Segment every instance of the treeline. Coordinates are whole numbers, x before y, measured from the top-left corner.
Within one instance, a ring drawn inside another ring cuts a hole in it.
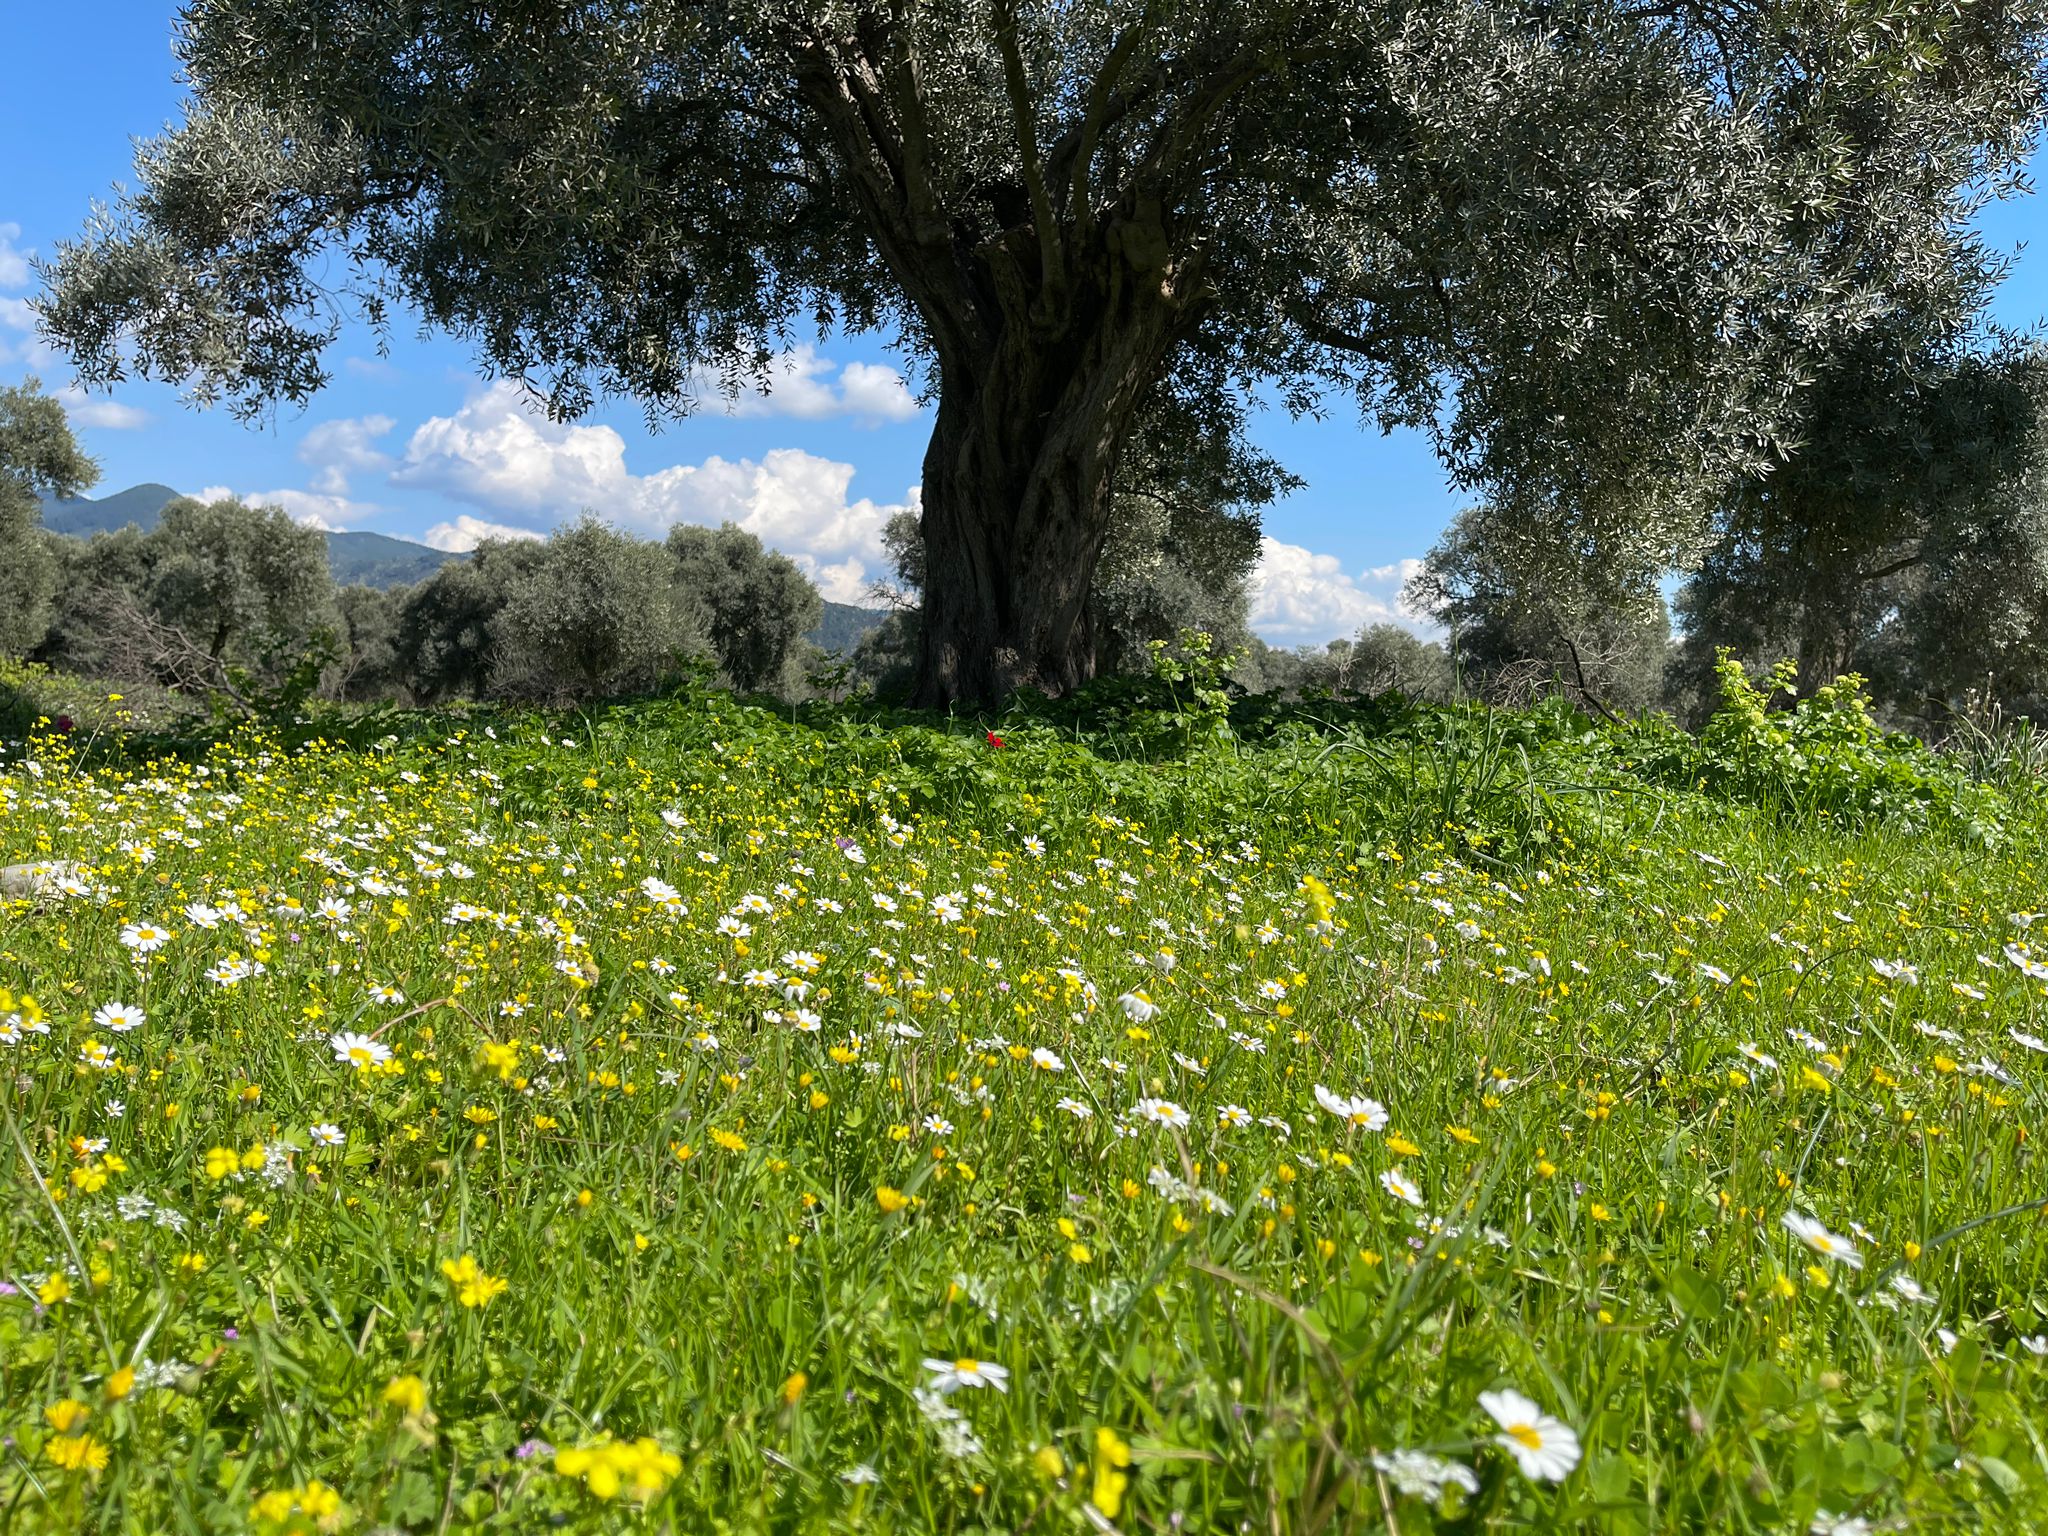
[[[1729,484],[1697,513],[1686,546],[1675,552],[1642,545],[1628,533],[1641,519],[1599,506],[1486,504],[1461,515],[1432,551],[1409,599],[1447,629],[1468,687],[1510,702],[1536,688],[1558,686],[1596,710],[1632,712],[1660,707],[1693,724],[1712,706],[1715,659],[1724,648],[1756,675],[1790,659],[1801,697],[1850,672],[1862,677],[1888,724],[1938,737],[1955,716],[1990,711],[2037,717],[2048,704],[2048,360],[2037,341],[1997,337],[1989,345],[1914,351],[1873,337],[1825,358],[1804,398],[1802,439],[1793,450]]]
[[[739,691],[798,695],[821,654],[803,638],[821,620],[821,596],[797,566],[740,528],[677,526],[659,543],[636,538],[586,517],[543,541],[489,542],[415,585],[384,589],[334,584],[324,533],[237,500],[171,502],[149,532],[132,526],[80,542],[40,528],[41,495],[73,496],[91,484],[96,470],[74,443],[60,405],[30,384],[0,391],[0,654],[128,688],[219,700],[249,712],[318,693],[339,700],[429,704],[467,697],[560,704],[654,690],[688,671],[712,671]]]
[[[57,582],[42,639],[26,648],[30,660],[113,682],[219,694],[250,708],[267,694],[318,692],[333,699],[428,704],[467,698],[561,704],[652,691],[692,669],[714,670],[740,691],[795,693],[815,652],[802,638],[820,619],[822,601],[800,569],[741,528],[676,527],[661,544],[638,539],[589,518],[568,525],[545,541],[492,541],[415,585],[381,589],[333,584],[324,536],[273,508],[182,500],[168,505],[152,531],[126,530],[56,543]]]
[[[1685,559],[1629,541],[1636,516],[1602,517],[1598,505],[1484,503],[1455,519],[1404,594],[1441,640],[1383,622],[1326,645],[1284,650],[1261,643],[1249,625],[1261,510],[1293,482],[1243,447],[1171,421],[1139,439],[1117,488],[1114,530],[1093,579],[1087,610],[1099,674],[1146,672],[1153,644],[1199,630],[1236,658],[1231,678],[1244,691],[1300,698],[1388,695],[1520,704],[1557,690],[1598,715],[1665,710],[1692,724],[1712,705],[1714,659],[1724,647],[1758,675],[1790,657],[1803,695],[1852,670],[1864,677],[1888,723],[1938,737],[1953,717],[1990,708],[2032,716],[2048,705],[2048,375],[2038,347],[2016,344],[1936,358],[1845,357],[1814,382],[1798,451],[1725,489],[1698,517]],[[842,659],[804,640],[821,619],[821,597],[796,565],[739,528],[678,527],[654,543],[584,518],[544,541],[490,542],[411,587],[335,586],[323,536],[274,509],[180,500],[149,533],[132,527],[79,543],[39,529],[39,496],[77,494],[94,477],[56,402],[30,385],[0,392],[0,653],[125,686],[224,699],[246,710],[316,692],[338,700],[432,704],[470,697],[560,704],[657,690],[683,673],[711,671],[737,690],[800,699],[826,687],[904,697],[915,677],[926,560],[917,518],[900,514],[884,534],[892,570],[871,594],[891,612]]]

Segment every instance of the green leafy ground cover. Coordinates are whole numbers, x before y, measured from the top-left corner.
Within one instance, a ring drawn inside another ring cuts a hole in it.
[[[1722,715],[1700,739],[1569,715],[1232,707],[1202,668],[1060,710],[945,728],[822,710],[790,718],[699,694],[587,716],[396,716],[323,741],[311,725],[145,748],[44,734],[0,758],[0,859],[55,863],[43,892],[0,907],[0,1034],[9,1197],[0,1242],[0,1525],[15,1531],[1079,1531],[2035,1529],[2048,1502],[2048,1289],[2036,1128],[2047,1065],[2035,801],[1874,730],[1850,691],[1785,712],[1731,674]]]

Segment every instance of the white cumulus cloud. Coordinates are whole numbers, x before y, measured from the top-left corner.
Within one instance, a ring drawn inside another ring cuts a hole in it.
[[[1251,626],[1263,639],[1279,645],[1319,644],[1354,633],[1364,625],[1389,622],[1424,633],[1430,628],[1421,616],[1408,608],[1402,600],[1402,590],[1422,564],[1411,558],[1351,575],[1337,558],[1266,536],[1261,539],[1261,555],[1251,579]]]
[[[747,382],[729,399],[715,370],[695,371],[686,387],[702,411],[734,417],[788,417],[815,420],[844,416],[869,423],[910,420],[919,410],[901,374],[890,366],[855,361],[838,369],[837,384],[833,380],[835,364],[808,345],[800,345],[781,355],[771,365],[765,387]]]
[[[27,286],[30,278],[29,253],[18,248],[15,243],[21,233],[19,224],[11,222],[0,223],[0,289],[19,289]]]
[[[464,514],[453,520],[435,525],[425,532],[423,540],[431,548],[451,553],[469,553],[487,539],[539,541],[545,536],[531,529],[491,522]]]
[[[642,477],[627,470],[624,439],[609,426],[554,423],[530,408],[516,385],[502,381],[476,394],[454,416],[430,418],[415,430],[391,479],[395,484],[438,492],[486,511],[559,524],[587,510],[643,535],[658,536],[678,522],[711,526],[732,521],[796,560],[832,601],[858,601],[885,561],[880,535],[891,515],[917,503],[914,488],[897,504],[848,498],[855,467],[792,448],[773,449],[758,460],[712,457],[697,465],[672,466]],[[463,536],[459,521],[433,530],[451,539]]]
[[[26,299],[0,295],[0,363],[21,363],[31,370],[43,370],[60,361],[55,349],[37,335],[35,317]],[[4,242],[0,242],[0,258],[5,256]]]
[[[354,501],[344,496],[288,488],[262,491],[239,491],[224,485],[210,485],[192,493],[195,500],[207,503],[233,498],[255,508],[280,508],[297,523],[327,532],[341,532],[379,514],[382,509],[373,504]]]
[[[363,417],[335,419],[316,424],[301,439],[296,452],[300,461],[316,469],[312,489],[323,494],[341,496],[347,491],[349,474],[389,469],[395,461],[374,446],[376,440],[390,433],[396,424],[390,416],[372,415]]]
[[[104,428],[115,430],[135,430],[147,425],[151,419],[149,413],[137,407],[107,398],[93,398],[74,385],[56,391],[56,397],[63,405],[69,419],[75,426]]]

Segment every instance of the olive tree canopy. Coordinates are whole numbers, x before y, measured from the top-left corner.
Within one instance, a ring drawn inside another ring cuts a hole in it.
[[[1704,684],[1723,645],[1751,664],[1796,657],[1798,687],[1808,693],[1852,669],[1872,679],[1895,702],[1940,713],[1973,687],[2014,699],[2039,697],[2048,643],[2040,618],[2048,607],[2048,349],[2007,338],[1960,354],[1907,352],[1873,331],[1832,356],[1810,392],[1801,438],[1787,462],[1765,477],[1735,482],[1714,511],[1715,540],[1680,596],[1690,677]]]
[[[41,392],[40,382],[31,377],[19,385],[0,389],[0,657],[18,656],[39,644],[51,622],[60,561],[56,550],[40,525],[44,496],[74,497],[95,482],[99,469],[74,440],[61,402]]]
[[[607,392],[682,411],[707,377],[745,389],[801,325],[886,330],[899,337],[938,402],[921,503],[929,576],[920,687],[929,703],[1080,683],[1094,666],[1085,604],[1110,520],[1118,449],[1166,379],[1226,431],[1260,390],[1299,410],[1342,390],[1372,419],[1426,425],[1466,484],[1559,479],[1554,505],[1621,505],[1602,488],[1647,473],[1690,484],[1760,463],[1814,344],[1902,312],[1938,318],[1974,305],[1992,265],[1968,233],[1969,200],[2015,170],[2042,104],[2043,0],[1860,4],[1842,0],[523,0],[190,0],[178,42],[193,93],[183,125],[141,149],[137,191],[57,254],[41,314],[94,386],[140,371],[250,411],[313,394],[342,315],[408,309],[475,344],[487,369],[525,379],[565,416]]]

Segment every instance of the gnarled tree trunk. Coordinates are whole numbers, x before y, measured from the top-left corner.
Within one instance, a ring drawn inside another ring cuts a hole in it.
[[[1097,649],[1088,596],[1109,525],[1113,459],[1138,404],[1155,381],[1174,342],[1171,311],[1166,306],[1141,306],[1120,315],[1093,314],[1054,333],[1026,323],[1005,334],[992,359],[943,359],[939,410],[924,466],[922,525],[926,562],[917,702],[938,709],[958,703],[994,703],[1024,688],[1061,696],[1094,676]]]

